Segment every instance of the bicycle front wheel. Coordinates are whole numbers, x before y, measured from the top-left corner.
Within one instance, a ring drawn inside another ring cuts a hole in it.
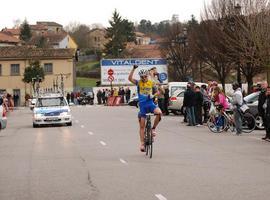
[[[224,130],[227,126],[227,121],[226,117],[222,114],[215,114],[217,115],[210,116],[209,120],[207,121],[207,125],[210,131],[214,133],[219,133],[224,131]]]
[[[246,133],[250,133],[251,132],[255,129],[256,125],[256,121],[253,115],[252,114],[247,112],[248,113],[244,113],[242,119],[242,132]]]

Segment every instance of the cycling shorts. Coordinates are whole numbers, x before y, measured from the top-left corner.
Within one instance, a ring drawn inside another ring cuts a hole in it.
[[[141,118],[146,118],[146,114],[150,113],[154,113],[154,110],[159,107],[153,103],[155,102],[152,101],[147,102],[139,103],[140,110],[138,114],[139,119],[140,118],[143,117]]]

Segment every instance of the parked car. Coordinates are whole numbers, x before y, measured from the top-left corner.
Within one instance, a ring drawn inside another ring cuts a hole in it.
[[[72,126],[72,122],[71,113],[69,106],[66,100],[62,95],[58,94],[50,94],[52,95],[47,95],[38,97],[37,100],[36,104],[33,111],[33,127],[35,128],[41,125],[56,124],[65,124],[68,126]]]
[[[174,95],[173,94],[177,91],[182,90],[180,91],[186,90],[186,89],[188,82],[169,82],[168,84],[168,88],[170,92],[169,95],[170,97]],[[195,84],[201,87],[203,85],[208,85],[205,83],[195,82]]]
[[[128,104],[128,105],[133,106],[139,107],[138,106],[138,102],[139,100],[137,94],[136,96],[132,97],[131,98]]]
[[[182,114],[183,112],[183,102],[185,89],[183,90],[184,89],[179,89],[175,91],[171,97],[170,96],[168,110],[176,115]]]
[[[244,100],[249,107],[250,111],[251,114],[255,117],[256,121],[256,128],[262,130],[264,129],[264,125],[263,122],[262,117],[258,115],[258,100],[260,92],[256,92],[251,94],[250,94],[245,97],[244,96]]]
[[[0,102],[0,130],[5,129],[7,125],[7,113],[5,107],[3,105],[3,100],[1,97]]]

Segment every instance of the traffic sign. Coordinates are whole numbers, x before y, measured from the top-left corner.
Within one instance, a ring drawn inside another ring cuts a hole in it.
[[[109,82],[113,82],[114,81],[114,77],[112,76],[108,76],[108,80]]]
[[[113,69],[109,69],[108,71],[108,75],[111,76],[114,74],[114,73]]]

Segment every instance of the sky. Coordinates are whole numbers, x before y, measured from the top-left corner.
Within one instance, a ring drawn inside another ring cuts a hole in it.
[[[108,21],[111,17],[115,8],[119,12],[122,17],[134,22],[138,22],[142,19],[147,19],[153,22],[159,22],[163,20],[171,19],[173,14],[178,14],[180,21],[188,21],[193,13],[197,19],[200,19],[200,14],[204,6],[204,2],[208,2],[211,0],[14,0],[10,1],[4,0],[0,3],[0,29],[7,27],[12,27],[14,24],[14,20],[19,19],[22,21],[26,18],[30,24],[35,24],[36,21],[55,21],[65,26],[72,22],[77,22],[89,25],[96,23],[98,23],[108,27]]]

